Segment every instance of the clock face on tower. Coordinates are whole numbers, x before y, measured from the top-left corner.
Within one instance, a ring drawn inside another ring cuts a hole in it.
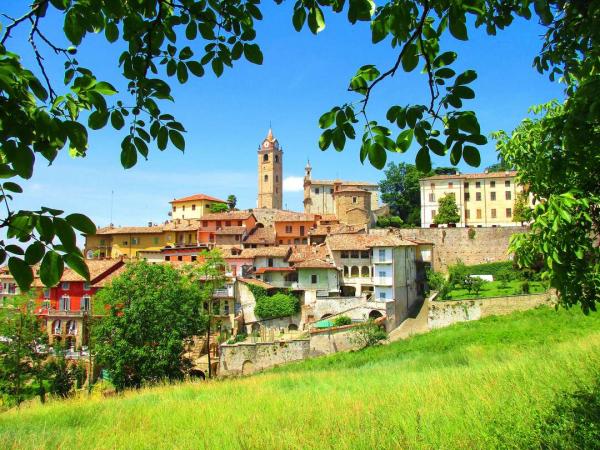
[[[263,145],[266,149],[269,145],[269,144],[266,140]]]

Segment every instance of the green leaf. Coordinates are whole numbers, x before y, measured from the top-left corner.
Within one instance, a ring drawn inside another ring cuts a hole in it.
[[[29,246],[25,252],[25,260],[29,265],[33,265],[38,263],[43,257],[45,253],[45,247],[41,242],[36,241]]]
[[[15,152],[11,162],[12,162],[13,169],[17,172],[17,174],[23,178],[27,179],[31,178],[33,172],[33,168],[35,160],[35,156],[33,152],[29,147],[25,146],[20,146]]]
[[[185,63],[180,61],[177,65],[177,75],[178,81],[182,84],[183,84],[188,80],[188,76],[187,67]]]
[[[22,248],[17,245],[11,244],[9,244],[4,247],[7,252],[20,255],[24,255],[24,252]]]
[[[461,74],[457,77],[455,81],[455,85],[462,85],[467,84],[473,81],[477,78],[477,73],[473,70],[467,70]]]
[[[534,8],[543,25],[548,25],[553,22],[553,17],[548,0],[534,0]]]
[[[319,126],[321,129],[325,129],[330,127],[334,122],[336,117],[337,110],[333,110],[323,114],[319,119]]]
[[[344,149],[346,138],[345,133],[344,133],[342,128],[336,128],[332,130],[332,140],[335,150],[340,151]]]
[[[451,69],[446,67],[442,67],[444,68],[439,69],[435,72],[435,76],[441,78],[446,78],[444,79],[452,78],[455,74],[454,70]]]
[[[324,19],[323,14],[319,6],[315,5],[309,9],[308,20],[308,24],[309,28],[313,34],[317,34],[325,29],[325,23]]]
[[[198,29],[197,30],[197,25],[196,21],[192,20],[191,20],[186,27],[186,32],[185,30],[186,38],[189,40],[193,40],[196,38]]]
[[[435,59],[433,62],[433,66],[436,68],[444,66],[447,66],[451,64],[455,61],[457,57],[457,53],[452,51],[448,51],[441,54],[437,57]]]
[[[330,145],[332,140],[332,131],[330,130],[325,130],[321,135],[319,139],[319,148],[323,151],[327,149]]]
[[[65,217],[65,219],[71,226],[84,233],[88,235],[94,235],[96,232],[96,227],[94,223],[86,216],[82,214],[77,213],[73,213]]]
[[[187,65],[188,70],[194,75],[198,77],[202,77],[203,76],[205,72],[203,67],[199,62],[195,61],[190,61],[186,63]]]
[[[427,142],[428,146],[436,155],[443,156],[446,154],[446,150],[447,150],[446,146],[439,141],[439,140],[433,138],[429,138]]]
[[[213,71],[217,77],[221,76],[223,72],[223,64],[221,60],[216,58],[214,58],[211,62],[212,67]]]
[[[380,170],[384,167],[387,159],[387,155],[385,150],[383,146],[376,142],[372,142],[369,147],[368,154],[369,162],[376,168]]]
[[[122,148],[121,153],[121,163],[124,168],[128,169],[134,166],[137,162],[137,152],[135,146],[130,142],[132,141],[126,139],[123,140],[121,147]]]
[[[64,264],[63,260],[59,254],[53,250],[51,250],[45,255],[40,266],[39,275],[43,284],[50,287],[55,286],[60,280],[64,271]]]
[[[86,264],[83,258],[78,255],[72,254],[64,254],[64,260],[71,269],[80,275],[86,280],[89,281],[90,277],[89,269]]]
[[[3,188],[6,192],[7,191],[18,193],[22,193],[23,191],[23,189],[17,184],[13,182],[6,182],[3,184]]]
[[[54,228],[52,221],[49,217],[45,216],[39,216],[37,221],[35,227],[39,234],[41,240],[47,242],[51,242],[53,238],[55,233]]]
[[[464,99],[471,99],[475,98],[475,94],[473,90],[471,88],[464,86],[460,85],[453,88],[453,93]]]
[[[104,82],[102,81],[97,83],[94,87],[94,91],[95,90],[101,94],[106,95],[112,95],[118,92],[110,83]]]
[[[463,149],[463,158],[467,164],[473,167],[479,167],[481,161],[480,158],[480,154],[477,148],[472,146],[466,145]]]
[[[119,31],[117,26],[115,22],[111,21],[109,22],[108,22],[105,28],[105,35],[107,40],[111,43],[115,42],[118,39],[119,35]]]
[[[407,46],[404,54],[402,58],[402,67],[406,72],[410,72],[415,69],[418,64],[419,60],[417,53],[417,45],[412,43]]]
[[[161,127],[158,132],[157,139],[157,143],[158,147],[161,151],[165,149],[166,149],[168,142],[168,129],[165,127]]]
[[[180,132],[176,130],[171,129],[168,134],[171,141],[175,147],[182,151],[186,150],[185,149],[185,140]]]
[[[29,80],[29,86],[36,97],[38,97],[40,100],[45,101],[48,99],[48,93],[37,78],[33,78]]]
[[[306,20],[306,12],[303,6],[299,8],[295,9],[293,14],[292,21],[294,27],[296,31],[300,32]]]
[[[97,110],[90,114],[88,121],[88,125],[90,128],[95,130],[103,128],[107,124],[109,117],[109,112],[106,110]]]
[[[403,153],[407,151],[411,144],[413,139],[414,133],[412,129],[408,129],[400,133],[396,141],[396,146],[397,144],[398,151]]]
[[[457,121],[458,127],[462,130],[475,135],[480,135],[480,126],[475,115],[471,113],[465,113],[458,116]]]
[[[460,142],[456,142],[453,146],[450,155],[450,160],[451,164],[456,165],[459,163],[462,156],[462,143]]]
[[[67,251],[72,251],[77,249],[76,244],[76,236],[74,231],[72,227],[65,221],[67,220],[57,217],[56,216],[53,220],[54,227],[56,234]]]
[[[115,110],[111,113],[110,117],[111,123],[114,129],[120,130],[124,125],[125,124],[123,116],[121,112],[117,110]]]
[[[262,52],[257,44],[249,44],[245,43],[243,52],[245,57],[248,61],[258,65],[261,65],[263,62],[263,56]]]
[[[416,156],[416,166],[419,171],[427,173],[431,171],[431,158],[428,150],[426,147],[422,147],[418,152]]]
[[[185,46],[180,52],[179,55],[179,59],[182,60],[186,60],[192,57],[193,56],[193,52],[189,46]]]
[[[28,291],[33,281],[33,272],[30,266],[26,262],[19,258],[15,257],[10,257],[8,261],[8,267],[11,274],[15,279],[20,289],[24,292]]]
[[[462,11],[453,8],[450,10],[449,19],[449,28],[452,35],[457,39],[465,41],[468,40],[465,15]]]

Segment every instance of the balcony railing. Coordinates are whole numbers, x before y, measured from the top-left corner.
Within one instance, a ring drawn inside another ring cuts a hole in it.
[[[47,316],[73,317],[82,317],[87,314],[89,314],[89,310],[63,310],[49,309],[45,308],[36,315]]]
[[[392,277],[374,277],[373,280],[373,284],[378,285],[391,285],[393,284],[393,280]]]
[[[214,293],[214,297],[219,298],[235,297],[234,296],[234,289],[232,284],[231,286],[227,286],[223,288],[215,289]]]

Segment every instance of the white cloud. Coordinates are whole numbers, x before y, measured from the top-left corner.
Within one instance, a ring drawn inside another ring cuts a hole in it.
[[[289,176],[283,179],[283,192],[299,192],[303,190],[303,184],[304,182],[303,177],[295,176]]]

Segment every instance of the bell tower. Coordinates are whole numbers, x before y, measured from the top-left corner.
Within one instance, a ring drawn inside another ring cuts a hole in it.
[[[271,129],[269,129],[268,134],[258,149],[258,189],[257,208],[267,208],[282,209],[282,162],[283,152],[278,142],[274,137]]]

